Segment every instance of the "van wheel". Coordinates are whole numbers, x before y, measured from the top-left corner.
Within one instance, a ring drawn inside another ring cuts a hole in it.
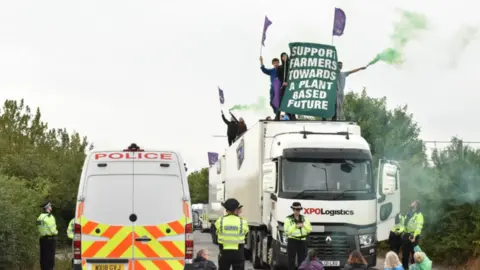
[[[253,267],[254,269],[260,268],[260,259],[258,255],[259,253],[259,242],[258,235],[254,230],[252,233],[252,240],[251,244],[252,250],[252,259],[251,259]]]

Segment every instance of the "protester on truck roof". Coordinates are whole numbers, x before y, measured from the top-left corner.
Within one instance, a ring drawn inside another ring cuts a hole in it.
[[[272,108],[274,113],[276,113],[276,109],[273,103],[274,99],[274,87],[273,89],[274,80],[277,79],[277,69],[279,65],[279,61],[280,62],[278,58],[273,58],[272,60],[272,64],[273,68],[269,69],[265,68],[263,61],[263,57],[261,56],[260,55],[261,70],[263,73],[270,76],[270,82],[271,82],[269,95],[270,93],[270,105]]]
[[[344,90],[346,82],[346,77],[361,70],[365,70],[366,66],[351,70],[350,71],[342,72],[343,65],[342,61],[337,63],[338,67],[338,71],[339,71],[337,78],[337,99],[335,108],[336,108],[334,116],[333,115],[332,120],[345,120],[344,112],[343,108],[344,102]]]
[[[278,67],[277,72],[277,76],[281,84],[280,95],[280,105],[282,102],[282,100],[286,89],[288,84],[288,80],[289,62],[290,61],[287,53],[283,52],[281,55],[281,62],[282,64]],[[280,120],[280,110],[277,110],[275,120]],[[293,114],[287,114],[291,120],[296,120],[295,115]]]
[[[224,115],[223,110],[221,112],[223,121],[224,121],[227,126],[227,135],[229,146],[232,145],[235,140],[236,137],[238,132],[238,124],[239,122],[235,117],[229,110],[229,112],[231,116],[231,120],[229,122],[227,119]]]
[[[344,267],[343,269],[346,270],[365,270],[368,268],[368,264],[365,259],[359,251],[355,250],[350,254],[350,255],[347,261],[347,263]]]
[[[245,122],[243,118],[241,116],[239,119],[238,125],[237,138],[241,137],[247,130],[247,127]]]

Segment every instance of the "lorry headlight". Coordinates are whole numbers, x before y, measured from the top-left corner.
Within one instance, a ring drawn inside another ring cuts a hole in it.
[[[364,247],[372,245],[374,242],[373,235],[371,234],[368,234],[364,235],[360,235],[359,238],[359,242],[361,247]]]

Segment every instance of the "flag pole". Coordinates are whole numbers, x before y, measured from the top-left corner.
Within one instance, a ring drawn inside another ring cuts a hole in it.
[[[333,19],[334,24],[333,22],[332,32],[331,43],[333,47],[334,45],[334,31],[333,33],[335,26],[335,14],[336,6],[334,6],[334,21]]]

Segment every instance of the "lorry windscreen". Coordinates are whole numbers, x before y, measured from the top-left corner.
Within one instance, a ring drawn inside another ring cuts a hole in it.
[[[288,158],[282,160],[281,192],[291,196],[295,196],[302,192],[309,197],[313,197],[318,198],[317,194],[321,197],[325,197],[329,199],[344,197],[351,200],[361,196],[363,194],[373,195],[375,191],[371,164],[371,160],[359,159],[310,159]],[[342,197],[337,195],[343,193]],[[313,192],[303,192],[309,190]]]

